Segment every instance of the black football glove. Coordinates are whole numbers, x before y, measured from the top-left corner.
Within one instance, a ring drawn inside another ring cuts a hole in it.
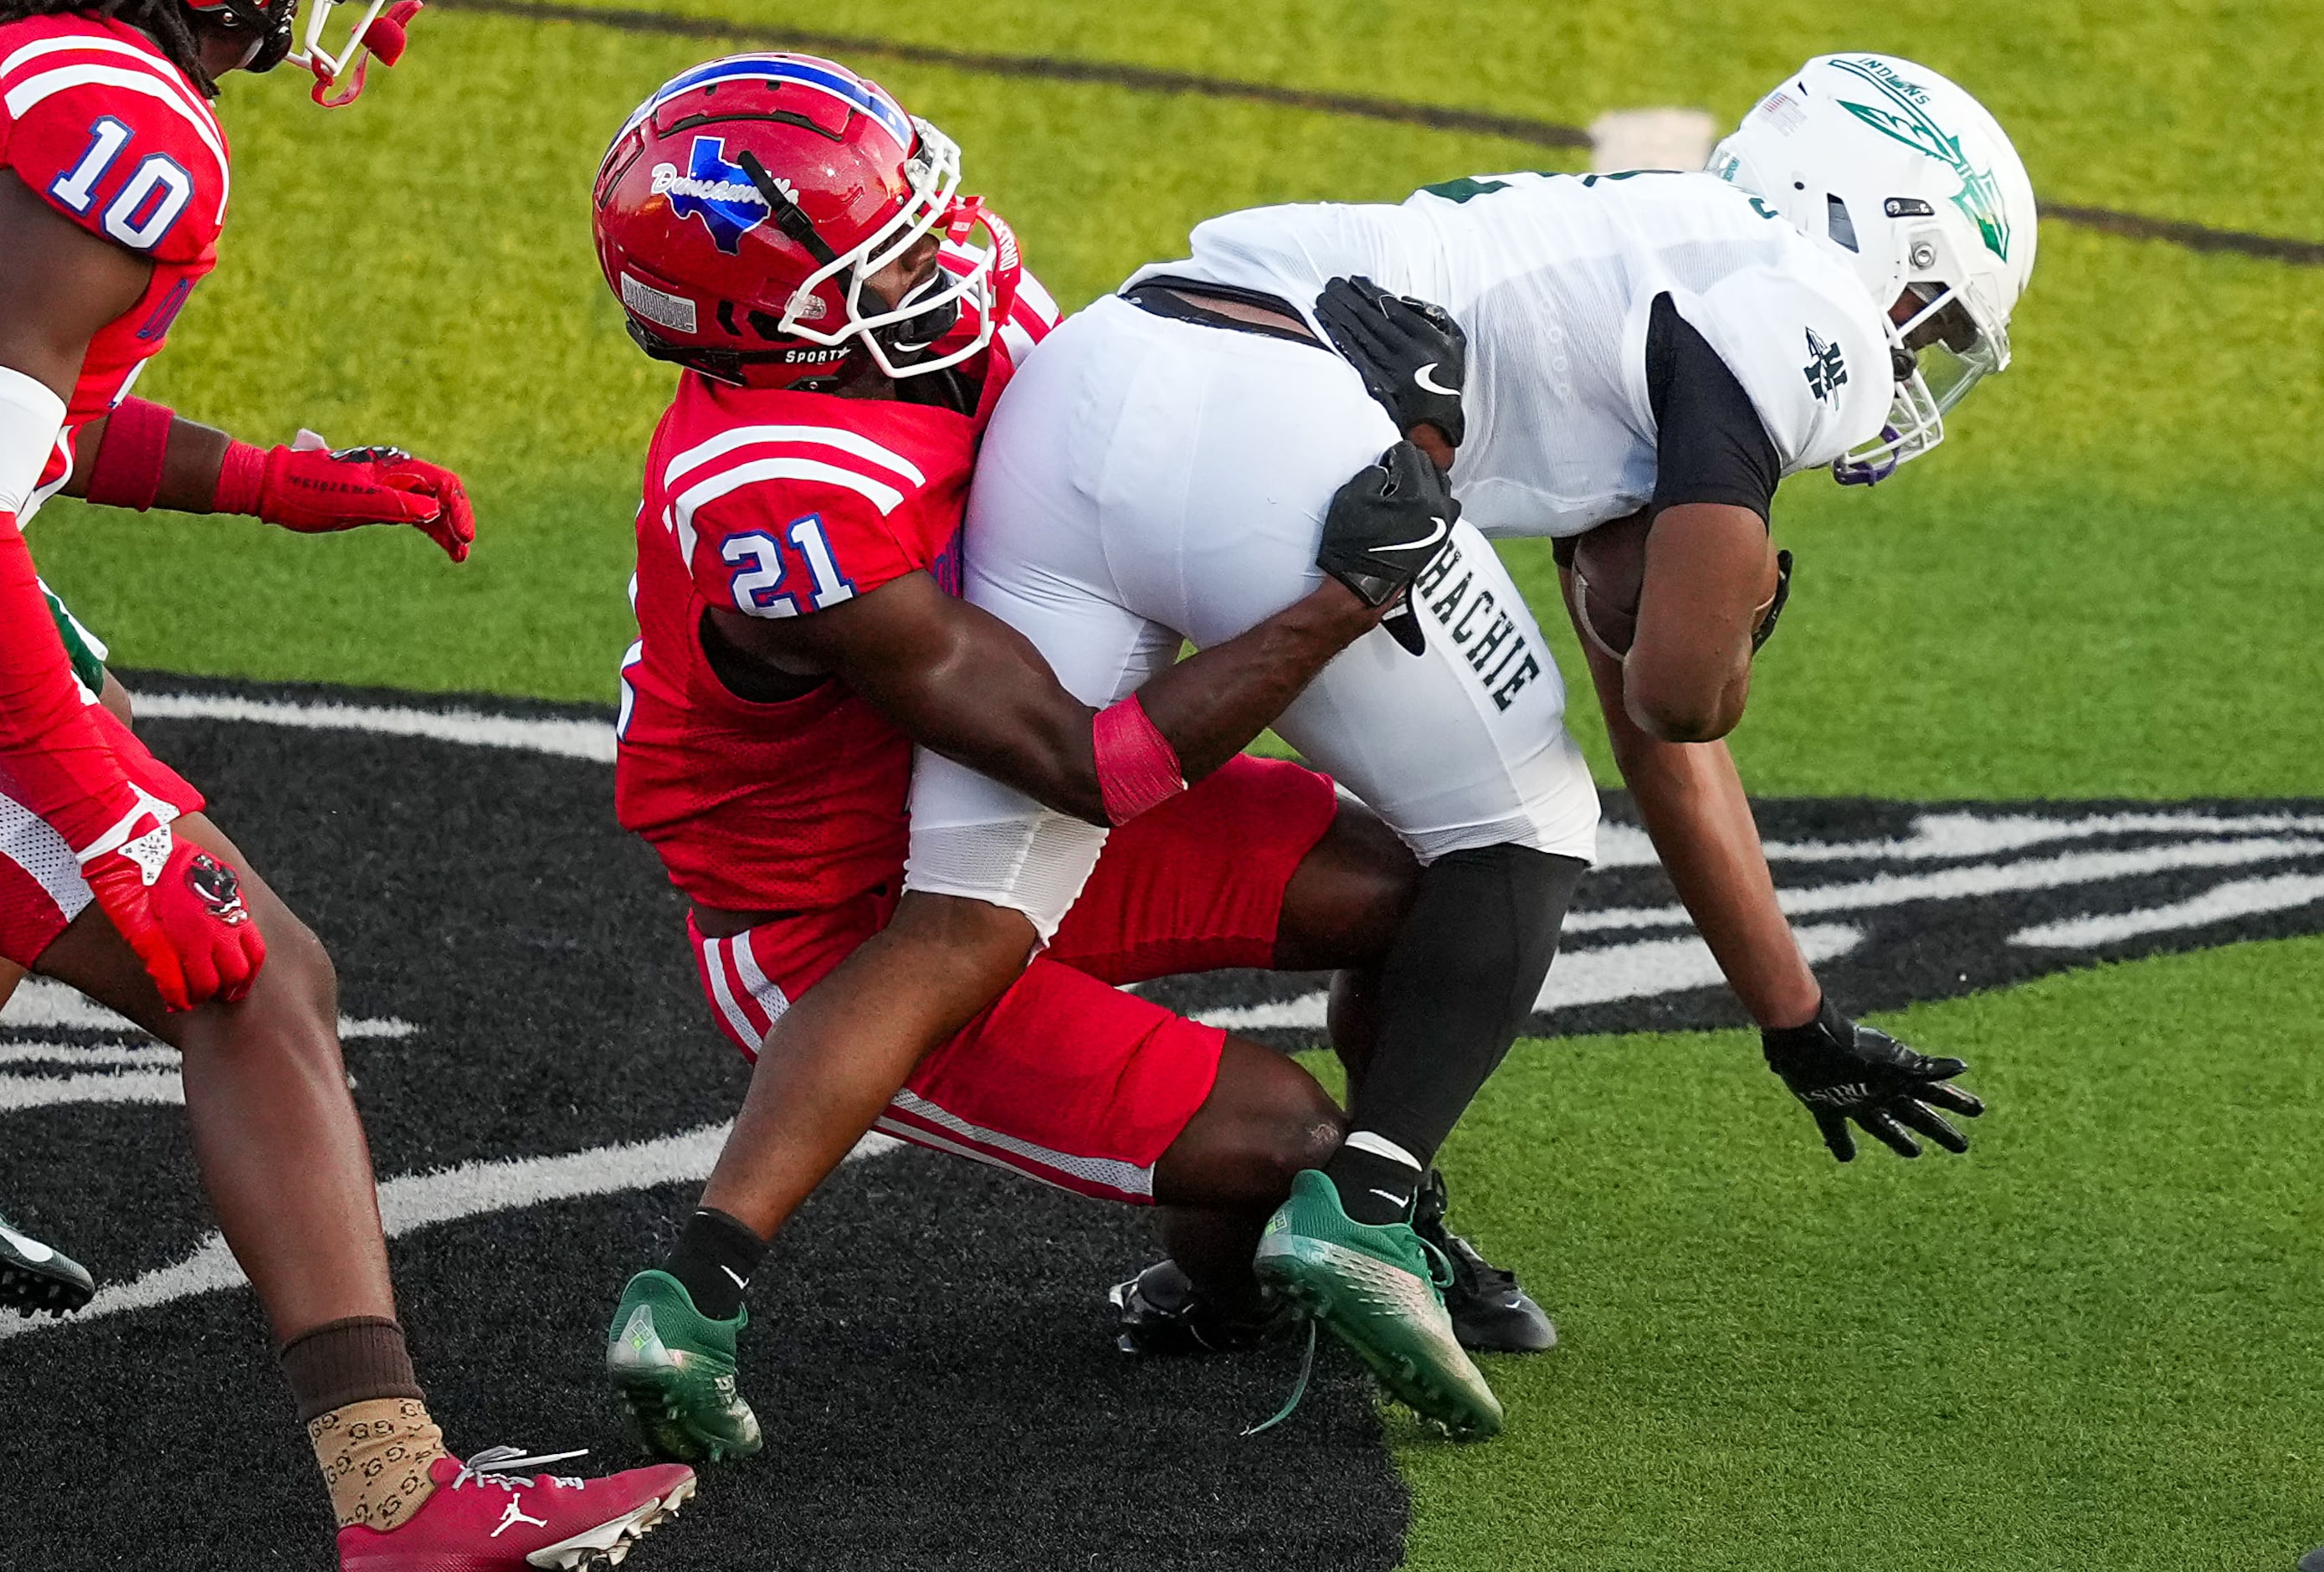
[[[1916,1131],[1954,1153],[1966,1151],[1969,1141],[1930,1104],[1971,1118],[1981,1114],[1985,1106],[1977,1097],[1949,1082],[1968,1068],[1959,1059],[1923,1056],[1878,1030],[1852,1022],[1826,999],[1812,1021],[1798,1028],[1762,1031],[1766,1062],[1811,1113],[1831,1154],[1842,1163],[1853,1160],[1856,1148],[1849,1124],[1851,1120],[1904,1158],[1918,1157],[1921,1149],[1910,1132]]]
[[[1389,293],[1364,277],[1329,280],[1318,299],[1314,314],[1341,353],[1357,369],[1370,394],[1386,408],[1401,434],[1425,423],[1434,425],[1456,449],[1466,433],[1462,401],[1467,362],[1466,335],[1442,307]]]
[[[1328,510],[1316,558],[1318,566],[1372,606],[1382,606],[1406,590],[1445,548],[1461,511],[1444,475],[1414,443],[1401,440],[1338,489]],[[1404,614],[1385,624],[1408,651],[1418,654],[1422,643],[1416,620]]]

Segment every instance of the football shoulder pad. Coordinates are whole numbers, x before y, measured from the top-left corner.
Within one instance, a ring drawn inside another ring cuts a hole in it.
[[[1789,266],[1752,268],[1728,274],[1700,293],[1674,288],[1673,304],[1720,356],[1752,400],[1786,475],[1829,464],[1878,434],[1891,402],[1894,382],[1885,334],[1868,297],[1850,276],[1802,245]]]
[[[709,601],[755,617],[783,618],[826,609],[915,570],[937,568],[957,532],[960,498],[932,496],[927,476],[914,461],[861,432],[834,426],[784,423],[737,428],[669,458],[659,476],[662,517],[697,589]]]
[[[0,160],[57,212],[116,245],[161,263],[205,263],[214,253],[229,192],[227,141],[207,99],[141,32],[119,22],[67,15],[35,18],[0,28]]]

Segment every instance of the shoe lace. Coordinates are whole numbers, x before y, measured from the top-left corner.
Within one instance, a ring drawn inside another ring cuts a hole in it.
[[[1431,1281],[1441,1302],[1445,1290],[1452,1287],[1456,1280],[1455,1266],[1448,1253],[1425,1235],[1416,1232],[1415,1235],[1427,1259]]]
[[[512,1491],[533,1487],[543,1482],[558,1488],[580,1488],[584,1482],[577,1477],[548,1475],[541,1476],[520,1475],[517,1470],[586,1456],[586,1448],[550,1454],[528,1456],[522,1447],[501,1446],[487,1448],[466,1459],[450,1486],[455,1489],[472,1484],[481,1486],[491,1485]]]
[[[1288,1418],[1299,1405],[1308,1386],[1314,1358],[1318,1333],[1317,1323],[1309,1317],[1306,1321],[1308,1334],[1296,1382],[1289,1398],[1271,1418],[1246,1429],[1240,1434],[1246,1438],[1259,1434],[1274,1428]]]

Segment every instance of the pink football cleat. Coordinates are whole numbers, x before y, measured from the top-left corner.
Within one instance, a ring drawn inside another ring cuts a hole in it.
[[[438,1487],[409,1521],[385,1533],[361,1524],[346,1527],[337,1534],[341,1572],[527,1572],[530,1569],[594,1569],[618,1566],[636,1541],[692,1495],[696,1484],[694,1470],[679,1465],[639,1468],[596,1479],[522,1475],[517,1470],[584,1455],[577,1451],[527,1457],[519,1447],[498,1446],[460,1463],[441,1456],[429,1468]]]

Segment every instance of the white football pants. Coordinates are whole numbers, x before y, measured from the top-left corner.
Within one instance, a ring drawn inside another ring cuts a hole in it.
[[[1343,360],[1314,346],[1157,317],[1111,296],[1062,324],[1030,356],[1004,394],[982,445],[965,520],[964,595],[1026,634],[1079,700],[1101,707],[1128,695],[1177,658],[1183,636],[1201,648],[1229,640],[1311,592],[1322,580],[1314,558],[1334,492],[1398,438],[1390,420]],[[1599,800],[1582,756],[1563,726],[1563,685],[1534,618],[1489,543],[1465,522],[1416,592],[1429,649],[1416,659],[1376,629],[1338,656],[1277,720],[1277,733],[1380,815],[1425,864],[1454,850],[1510,843],[1593,861]],[[1025,911],[1047,939],[1079,894],[1107,834],[924,749],[915,762],[908,888],[974,898]]]

